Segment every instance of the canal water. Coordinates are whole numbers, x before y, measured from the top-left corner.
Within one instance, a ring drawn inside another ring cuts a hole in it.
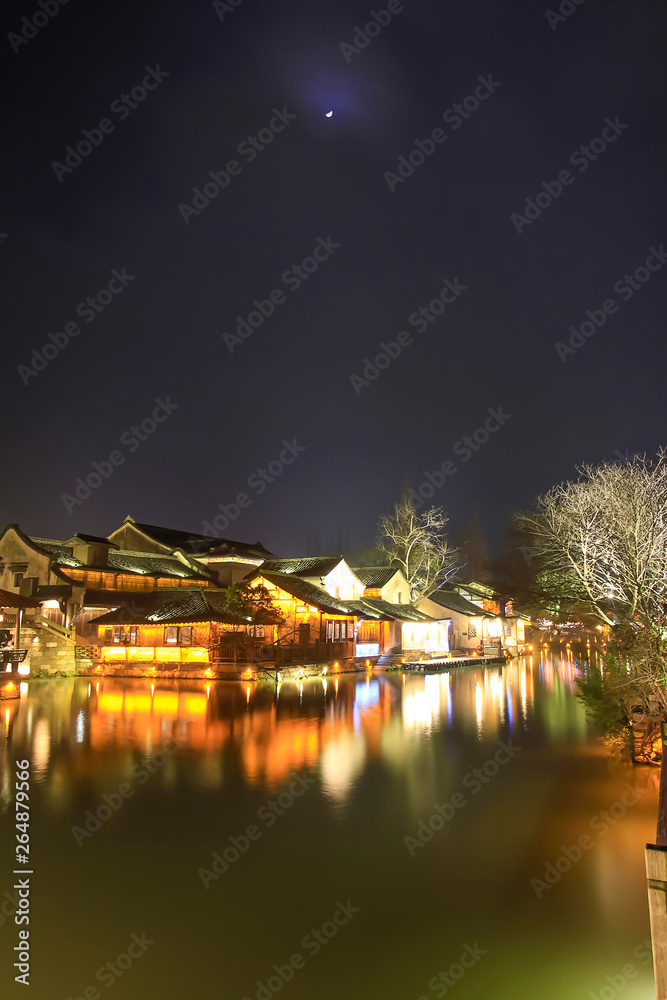
[[[114,1000],[286,1000],[447,997],[564,1000],[654,997],[643,863],[643,844],[654,839],[658,771],[633,767],[607,755],[575,695],[576,661],[544,656],[496,667],[460,668],[447,673],[345,675],[283,684],[113,679],[30,681],[19,703],[4,702],[0,802],[0,996],[55,1000],[112,996]],[[30,761],[30,990],[14,983],[15,903],[14,761]]]

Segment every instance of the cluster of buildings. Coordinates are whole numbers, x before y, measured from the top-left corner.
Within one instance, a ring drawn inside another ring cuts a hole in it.
[[[514,613],[511,601],[479,583],[444,587],[411,604],[408,583],[400,569],[389,567],[351,567],[341,554],[329,557],[277,558],[259,542],[251,544],[139,523],[129,516],[106,537],[77,533],[64,541],[27,535],[14,523],[0,535],[0,637],[28,650],[23,672],[98,669],[114,673],[159,670],[233,672],[248,668],[329,664],[349,668],[358,663],[387,664],[436,656],[521,653],[526,642],[527,617]],[[277,614],[259,623],[228,609],[227,588],[235,583],[263,588]]]

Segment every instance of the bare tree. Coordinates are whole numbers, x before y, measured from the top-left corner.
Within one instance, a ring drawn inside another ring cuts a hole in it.
[[[408,581],[411,601],[418,601],[454,577],[458,570],[458,551],[450,546],[445,531],[449,519],[442,508],[434,507],[418,514],[407,492],[395,506],[393,515],[383,515],[379,520],[377,549],[386,559],[389,564],[400,568]]]
[[[569,596],[582,602],[603,622],[609,625],[623,624],[638,633],[649,634],[656,642],[656,651],[661,652],[667,602],[667,453],[662,449],[653,460],[641,455],[626,463],[603,463],[595,467],[586,465],[580,468],[578,481],[558,485],[538,499],[532,511],[518,515],[519,525],[532,535],[540,555],[542,567]]]
[[[612,626],[612,655],[603,674],[581,684],[582,696],[595,717],[613,717],[619,726],[626,725],[633,716],[642,720],[632,731],[658,736],[667,717],[667,474],[667,452],[662,448],[655,457],[637,456],[630,461],[580,467],[578,481],[561,484],[537,500],[534,510],[518,515],[519,524],[533,536],[546,575],[553,586],[593,614],[600,621]],[[667,846],[667,762],[663,753],[656,843]]]

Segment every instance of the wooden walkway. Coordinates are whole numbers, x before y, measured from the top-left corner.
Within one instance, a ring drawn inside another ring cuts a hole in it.
[[[471,657],[447,657],[408,662],[394,665],[393,670],[406,671],[429,672],[433,670],[446,670],[457,667],[466,666],[501,664],[508,662],[503,655],[482,655]],[[377,667],[373,669],[383,669]]]

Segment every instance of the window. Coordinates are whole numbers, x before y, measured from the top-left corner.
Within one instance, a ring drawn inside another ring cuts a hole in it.
[[[122,626],[114,626],[112,630],[112,635],[111,639],[113,644],[121,644],[124,639],[124,630]]]
[[[23,582],[24,574],[23,572],[15,572],[14,575],[14,580],[13,587],[20,587],[22,580]]]
[[[180,630],[181,645],[192,645],[193,634],[193,630],[192,626],[183,626]]]
[[[352,621],[348,621],[348,639],[353,639],[354,637],[354,622]]]
[[[511,625],[508,623],[504,623],[503,627],[503,631],[505,638],[506,638],[510,637],[512,632]]]
[[[375,620],[365,620],[360,623],[357,635],[357,643],[376,643],[380,642],[380,632],[381,624]]]
[[[125,639],[126,643],[132,645],[137,645],[137,638],[138,630],[137,626],[132,626],[127,629]]]
[[[476,625],[471,622],[468,626],[468,638],[477,638],[477,630]]]
[[[178,644],[178,638],[179,630],[178,626],[166,626],[165,631],[164,640],[165,644]]]
[[[42,613],[42,617],[52,622],[57,625],[64,625],[64,616],[59,607],[43,607]]]
[[[403,596],[402,592],[399,591],[397,595],[397,603],[401,604],[403,601]]]

